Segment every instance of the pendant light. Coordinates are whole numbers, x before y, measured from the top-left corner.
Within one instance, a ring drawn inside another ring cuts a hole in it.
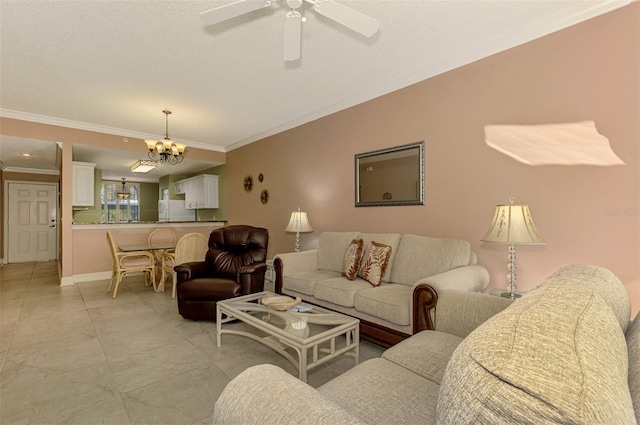
[[[126,190],[125,183],[125,178],[122,178],[122,191],[117,193],[117,197],[121,199],[127,199],[130,197],[130,193]]]

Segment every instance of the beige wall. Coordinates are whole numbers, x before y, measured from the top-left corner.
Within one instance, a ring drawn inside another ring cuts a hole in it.
[[[60,204],[61,213],[59,222],[61,238],[60,262],[63,280],[69,279],[76,273],[73,261],[72,206],[72,144],[78,144],[104,147],[121,150],[146,153],[146,147],[141,139],[128,138],[126,143],[122,136],[75,129],[0,117],[0,133],[4,135],[60,142],[62,149],[62,166],[60,180],[61,199]],[[188,148],[188,154],[203,160],[221,163],[226,162],[226,153]],[[4,226],[4,219],[1,225]]]
[[[245,223],[267,227],[270,231],[269,256],[294,249],[294,235],[283,232],[291,212],[299,206],[307,212],[315,233],[302,235],[302,249],[315,248],[320,232],[350,230],[408,233],[468,239],[491,275],[491,286],[506,286],[507,246],[480,243],[496,206],[514,196],[517,202],[529,204],[540,233],[549,243],[543,247],[518,247],[518,280],[521,289],[528,289],[559,267],[571,263],[592,263],[611,268],[626,284],[636,312],[640,306],[640,212],[639,118],[640,69],[639,4],[635,4],[519,47],[227,153],[227,199],[229,224]],[[609,138],[613,149],[628,165],[608,168],[589,166],[526,166],[486,146],[483,136],[484,124],[533,124],[580,121],[594,120],[600,133]],[[426,206],[354,208],[354,154],[413,142],[425,140]],[[254,189],[247,194],[241,185],[246,174],[254,175]],[[258,199],[261,189],[269,189],[270,202],[263,206]],[[256,180],[260,172],[266,177],[262,184]]]
[[[150,226],[120,225],[99,226],[93,229],[91,225],[84,226],[79,224],[73,231],[73,246],[82,248],[73,250],[73,276],[96,273],[104,273],[112,270],[111,253],[107,242],[106,231],[111,231],[117,245],[138,244],[146,244],[150,232],[155,228]],[[223,225],[183,226],[176,224],[172,225],[164,225],[176,233],[177,240],[191,232],[200,233],[208,237],[213,228]]]
[[[561,265],[575,262],[594,263],[610,268],[626,283],[636,312],[640,304],[640,172],[639,143],[640,4],[634,4],[555,34],[247,146],[227,153],[224,195],[228,224],[243,223],[265,226],[270,230],[269,256],[293,249],[295,236],[283,232],[291,212],[299,206],[308,213],[315,233],[301,235],[303,248],[315,248],[321,231],[359,230],[459,237],[469,240],[492,277],[491,286],[506,286],[506,247],[480,243],[496,204],[506,202],[510,196],[530,205],[538,228],[549,243],[543,247],[519,247],[518,252],[519,287],[527,289]],[[600,132],[610,139],[613,149],[628,165],[608,168],[581,166],[566,167],[554,166],[530,167],[517,162],[485,146],[482,126],[489,124],[531,124],[594,120]],[[354,154],[413,142],[425,140],[426,198],[425,206],[354,208]],[[0,118],[1,134],[63,142],[63,168],[61,178],[62,276],[71,276],[73,268],[71,252],[76,253],[71,229],[71,147],[74,142],[125,150],[144,150],[142,140],[131,139],[125,144],[119,136]],[[199,158],[225,163],[223,153],[196,150]],[[248,173],[254,176],[254,189],[246,194],[241,183]],[[260,204],[260,191],[269,190],[269,203]],[[265,176],[262,183],[256,178],[261,172]]]

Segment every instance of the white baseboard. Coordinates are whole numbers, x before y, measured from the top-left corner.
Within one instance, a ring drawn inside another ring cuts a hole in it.
[[[72,275],[74,276],[63,277],[60,282],[60,286],[69,286],[74,285],[81,282],[86,282],[104,280],[110,280],[112,273],[111,271],[105,271],[103,272],[98,272],[82,274]],[[142,272],[130,273],[133,274],[142,274]]]
[[[60,281],[60,286],[71,286],[75,285],[75,283],[72,275],[67,277],[62,277]]]
[[[73,275],[72,279],[74,283],[93,281],[102,280],[107,280],[111,278],[112,271],[106,271],[104,272],[99,272],[83,274]]]

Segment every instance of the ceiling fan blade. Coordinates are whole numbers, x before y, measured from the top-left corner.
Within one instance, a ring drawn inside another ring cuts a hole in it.
[[[343,5],[332,0],[305,0],[309,3],[313,4],[314,9],[319,13],[349,28],[354,31],[359,33],[367,37],[371,37],[379,28],[380,22],[368,16],[349,7]]]
[[[302,18],[299,12],[292,10],[285,15],[284,35],[284,42],[283,57],[285,61],[294,61],[300,59],[301,32]]]
[[[260,9],[271,4],[266,0],[239,0],[239,1],[212,9],[204,12],[200,13],[200,17],[203,22],[208,25],[213,25],[233,18],[259,9]]]

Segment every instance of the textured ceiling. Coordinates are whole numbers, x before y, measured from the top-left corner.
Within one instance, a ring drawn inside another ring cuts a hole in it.
[[[172,109],[168,129],[173,139],[206,149],[227,151],[406,86],[625,5],[629,1],[525,1],[423,1],[401,0],[339,1],[381,22],[379,33],[367,39],[307,8],[302,33],[302,59],[296,62],[282,61],[283,27],[286,3],[276,0],[271,6],[214,26],[205,26],[198,14],[231,1],[65,1],[24,1],[0,0],[0,112],[2,116],[142,138],[162,138],[166,124],[162,109]],[[5,148],[10,141],[2,137]]]

